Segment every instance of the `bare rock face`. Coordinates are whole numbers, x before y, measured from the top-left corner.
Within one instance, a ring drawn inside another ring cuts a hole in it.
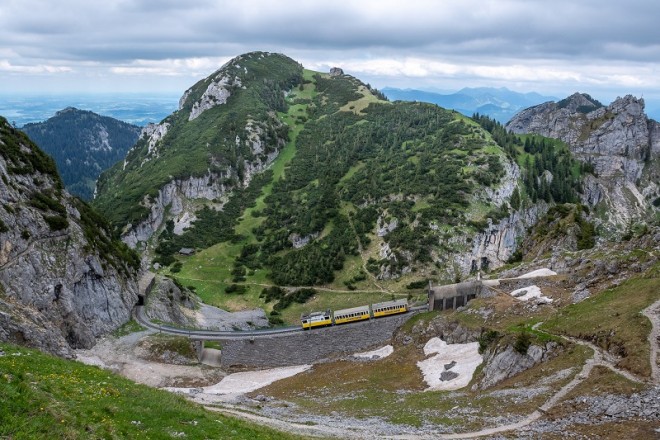
[[[510,344],[503,347],[497,346],[492,349],[487,350],[484,354],[484,360],[483,379],[473,387],[476,389],[486,389],[502,381],[526,370],[541,362],[544,362],[555,356],[558,350],[558,345],[552,341],[544,345],[546,346],[531,345],[525,354],[517,352]]]
[[[439,316],[428,322],[420,321],[414,326],[409,334],[399,331],[395,336],[395,340],[399,343],[406,345],[414,341],[417,345],[422,346],[431,338],[437,337],[450,344],[463,344],[477,341],[481,334],[481,330],[468,328],[455,321],[448,321],[445,316]]]
[[[193,298],[190,294],[175,284],[171,279],[160,276],[156,276],[155,282],[148,296],[148,300],[145,308],[147,317],[151,319],[183,326],[193,325],[194,324],[188,316],[184,313],[183,308],[191,309],[195,306]]]
[[[519,113],[507,124],[507,128],[516,133],[534,133],[549,137],[560,139],[568,144],[576,158],[593,166],[594,175],[586,175],[583,202],[591,206],[602,206],[605,213],[604,223],[614,228],[626,226],[636,219],[643,218],[654,210],[652,203],[660,194],[660,188],[657,183],[660,172],[660,129],[657,121],[649,120],[644,112],[644,101],[629,95],[618,99],[605,108],[587,95],[576,94],[558,103],[551,102],[527,109]]]
[[[333,77],[344,75],[344,71],[341,68],[337,67],[332,67],[329,72],[330,76]]]
[[[71,355],[71,348],[88,348],[95,344],[96,338],[115,329],[129,320],[132,307],[136,303],[138,290],[135,269],[117,256],[107,244],[112,243],[109,233],[91,222],[89,208],[76,201],[63,190],[53,162],[24,136],[11,128],[4,119],[0,119],[0,245],[2,259],[0,267],[0,339],[35,347],[62,356]]]
[[[225,104],[231,95],[231,93],[228,87],[231,83],[230,79],[224,76],[211,82],[202,96],[199,101],[194,103],[189,116],[189,120],[194,120],[205,111],[218,105]]]

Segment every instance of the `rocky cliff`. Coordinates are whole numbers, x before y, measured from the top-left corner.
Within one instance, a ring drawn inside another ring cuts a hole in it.
[[[660,128],[658,122],[649,119],[644,112],[644,100],[629,95],[616,100],[608,106],[604,106],[587,95],[577,93],[562,101],[545,103],[520,112],[507,124],[507,128],[516,133],[534,133],[553,138],[560,139],[568,144],[574,156],[581,161],[590,164],[594,174],[585,178],[585,188],[582,198],[584,203],[596,208],[598,216],[607,229],[622,229],[628,227],[631,223],[648,216],[659,203],[660,189],[658,185],[658,176],[660,172]]]
[[[111,239],[102,219],[83,202],[72,197],[65,191],[52,159],[39,150],[24,134],[12,128],[4,118],[0,118],[0,250],[0,339],[21,343],[63,356],[71,355],[71,348],[87,348],[94,345],[96,338],[115,329],[130,319],[130,312],[137,299],[138,290],[135,273],[138,265],[138,257],[120,243]]]

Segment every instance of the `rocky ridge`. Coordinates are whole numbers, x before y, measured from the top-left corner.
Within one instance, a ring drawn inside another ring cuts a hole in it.
[[[629,95],[618,99],[606,107],[584,94],[575,94],[558,103],[550,102],[524,110],[516,115],[507,125],[508,129],[518,134],[533,133],[562,140],[568,144],[574,156],[581,161],[592,165],[594,172],[586,177],[582,202],[598,209],[600,218],[607,227],[622,229],[639,219],[648,217],[660,195],[660,187],[657,182],[660,171],[660,124],[648,118],[644,112],[644,100]]]
[[[0,339],[20,343],[63,356],[71,356],[71,348],[88,348],[95,344],[96,338],[115,329],[130,319],[130,312],[137,299],[138,288],[135,276],[137,257],[131,257],[131,253],[121,254],[123,248],[110,239],[107,231],[96,225],[95,215],[87,205],[73,198],[63,188],[53,162],[23,135],[9,126],[5,119],[0,119],[0,175],[0,198],[2,202],[0,212]]]
[[[278,118],[276,112],[282,104],[286,90],[299,82],[302,68],[284,55],[256,52],[235,57],[207,78],[197,83],[184,92],[179,102],[179,109],[159,124],[151,124],[144,128],[136,145],[130,150],[122,163],[100,177],[95,203],[122,231],[122,238],[129,246],[134,247],[144,244],[171,218],[177,226],[174,233],[180,234],[196,217],[195,212],[203,206],[221,210],[228,196],[234,189],[247,187],[255,174],[262,172],[275,159],[287,140],[288,129]],[[271,68],[272,72],[268,81],[257,80],[263,73],[252,70]],[[118,210],[117,199],[121,200]]]

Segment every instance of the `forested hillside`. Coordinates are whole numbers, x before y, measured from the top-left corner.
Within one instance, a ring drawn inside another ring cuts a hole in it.
[[[130,150],[124,162],[119,163],[101,177],[98,184],[98,196],[95,203],[116,226],[141,222],[149,218],[149,206],[158,197],[160,188],[173,181],[209,176],[204,184],[214,191],[206,198],[202,190],[187,193],[190,198],[202,197],[211,200],[229,191],[244,187],[250,180],[256,170],[261,170],[274,156],[286,141],[288,127],[277,119],[275,112],[285,109],[284,91],[301,82],[302,66],[283,55],[254,52],[234,59],[206,79],[199,82],[184,93],[178,110],[158,125],[149,127],[134,148]]]
[[[124,158],[127,152],[136,143],[141,128],[112,118],[69,107],[56,113],[56,115],[43,122],[27,124],[22,129],[38,146],[55,159],[60,174],[68,191],[86,200],[92,200],[96,181],[100,173]]]
[[[257,52],[240,56],[183,94],[180,109],[145,136],[123,162],[101,177],[97,204],[121,231],[126,242],[147,251],[158,267],[165,267],[210,302],[226,304],[219,296],[243,294],[255,301],[264,286],[330,286],[334,289],[380,291],[379,281],[395,282],[398,288],[419,288],[429,281],[445,282],[463,279],[471,271],[496,267],[515,257],[516,239],[553,204],[579,202],[582,174],[590,170],[574,161],[563,143],[538,136],[512,136],[497,122],[479,115],[470,118],[428,103],[388,102],[380,92],[336,68],[330,75],[306,70],[284,56]],[[284,291],[267,290],[258,301],[283,300]],[[177,255],[181,248],[194,248],[200,255],[188,259]],[[486,236],[492,229],[505,238],[502,245]]]

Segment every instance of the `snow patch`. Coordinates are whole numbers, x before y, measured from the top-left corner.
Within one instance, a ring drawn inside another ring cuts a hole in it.
[[[538,298],[537,302],[542,303],[550,303],[553,301],[552,299],[542,295],[541,289],[535,285],[530,286],[518,289],[511,292],[510,295],[519,300],[523,301],[527,301],[533,298]]]
[[[424,355],[436,355],[416,364],[421,371],[428,386],[425,391],[454,390],[462,388],[468,385],[477,367],[483,362],[483,358],[478,351],[479,346],[478,342],[462,344],[449,344],[437,337],[429,340],[424,347]]]
[[[538,269],[528,273],[522,275],[517,277],[518,279],[522,279],[540,277],[550,276],[557,275],[557,273],[547,268],[541,268],[543,269]]]
[[[353,357],[367,359],[381,359],[387,357],[392,354],[394,350],[392,345],[388,345],[378,349],[370,351],[358,353],[353,354]]]
[[[220,395],[229,394],[242,394],[250,392],[266,386],[276,381],[290,377],[303,372],[311,368],[311,365],[302,365],[300,366],[286,367],[255,371],[243,372],[231,374],[223,378],[218,384],[201,388],[175,388],[171,387],[165,388],[167,391],[189,393],[194,392],[206,394]]]

